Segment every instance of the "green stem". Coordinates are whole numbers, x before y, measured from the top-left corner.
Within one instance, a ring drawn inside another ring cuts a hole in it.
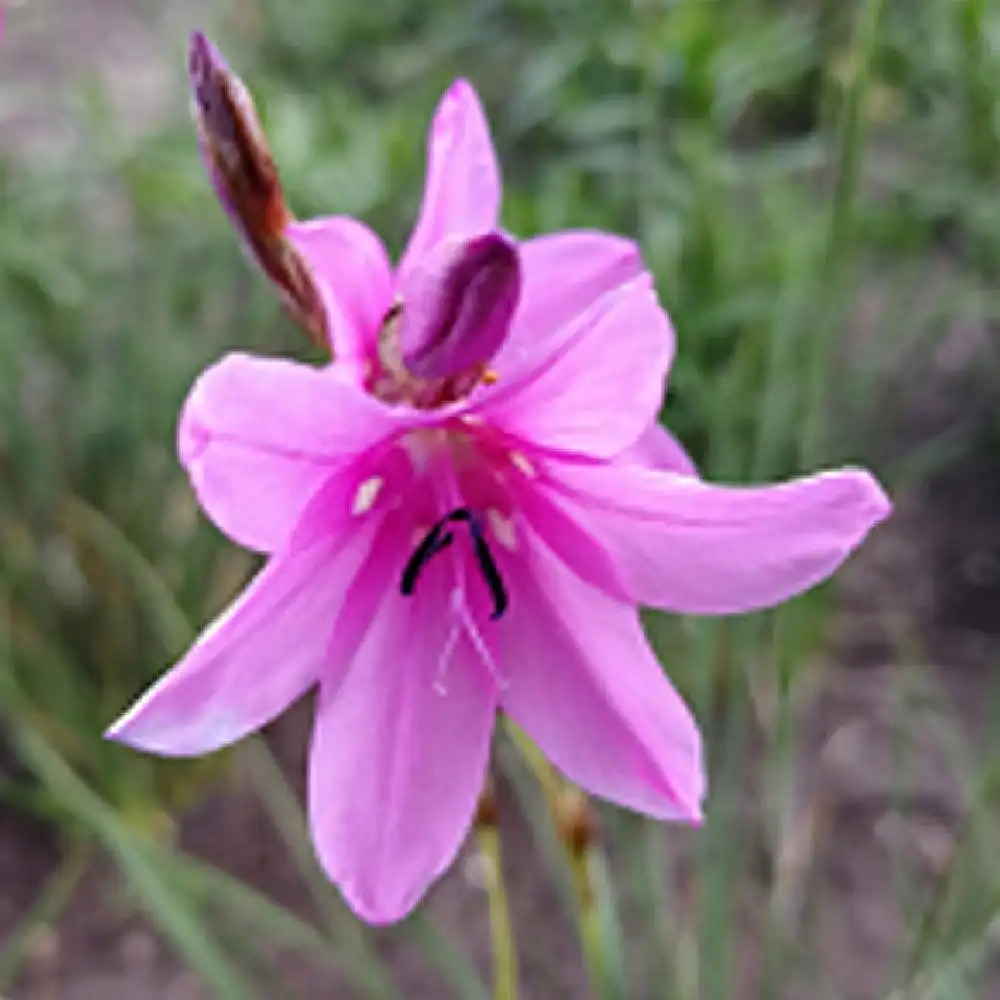
[[[570,854],[573,879],[578,905],[578,921],[580,937],[590,983],[593,995],[599,997],[604,995],[604,984],[606,980],[606,964],[603,943],[600,912],[596,900],[590,868],[592,847],[578,854]]]
[[[584,959],[592,992],[595,997],[604,997],[614,992],[609,983],[615,979],[608,976],[607,931],[604,925],[605,915],[615,912],[612,898],[605,881],[594,877],[596,869],[604,863],[599,847],[591,842],[583,851],[573,851],[561,835],[559,841],[564,849],[571,872],[577,924]],[[559,830],[560,798],[564,785],[542,753],[523,731],[507,720],[507,728],[516,746],[542,789],[552,824]]]
[[[508,899],[503,874],[499,830],[494,826],[480,828],[477,833],[481,850],[489,863],[489,872],[487,881],[492,944],[495,1000],[518,1000],[518,968],[516,944],[513,932]]]

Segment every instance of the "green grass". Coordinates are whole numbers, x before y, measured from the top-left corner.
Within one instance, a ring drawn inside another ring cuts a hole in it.
[[[680,337],[665,416],[711,479],[770,480],[844,461],[874,462],[892,489],[907,490],[939,462],[975,447],[979,438],[929,440],[902,454],[890,448],[885,379],[919,380],[939,339],[956,323],[992,324],[1000,312],[995,280],[1000,262],[1000,11],[983,0],[513,0],[256,3],[210,5],[220,43],[254,88],[295,212],[362,214],[399,249],[420,197],[426,123],[439,94],[455,75],[469,75],[483,94],[505,168],[504,223],[517,234],[592,225],[637,236]],[[226,779],[233,754],[179,766],[151,760],[101,741],[106,723],[184,648],[195,628],[227,602],[254,565],[204,523],[173,455],[176,410],[197,371],[227,348],[302,354],[305,350],[264,285],[244,263],[203,176],[184,106],[183,38],[162,39],[165,52],[177,57],[170,116],[137,137],[123,130],[97,87],[80,107],[89,129],[71,161],[24,165],[12,157],[0,173],[0,615],[0,738],[22,768],[0,785],[6,804],[44,818],[64,836],[67,858],[12,940],[0,946],[0,990],[14,975],[38,926],[52,920],[74,887],[81,860],[103,850],[121,870],[123,886],[217,997],[273,996],[238,931],[249,926],[281,948],[338,966],[364,997],[402,995],[371,943],[319,877],[288,790],[254,743],[243,759],[316,897],[314,924],[168,846],[175,814]],[[601,932],[616,960],[605,963],[602,995],[728,1000],[738,985],[735,955],[747,929],[738,886],[756,885],[761,1000],[810,981],[818,996],[835,998],[839,970],[816,965],[817,928],[787,920],[789,892],[810,904],[823,887],[819,870],[782,875],[797,762],[794,708],[814,683],[830,610],[824,591],[769,614],[724,622],[649,619],[653,639],[709,734],[714,785],[705,829],[687,843],[694,894],[672,892],[674,866],[653,826],[623,816],[610,820],[597,866]],[[966,791],[968,817],[940,887],[914,899],[887,998],[973,997],[1000,919],[1000,871],[988,848],[997,841],[996,747],[984,761],[954,718],[942,716],[951,768]],[[406,930],[457,997],[483,997],[475,972],[424,916]],[[515,760],[510,764],[551,875],[573,901],[544,809]],[[741,805],[752,779],[767,876]],[[867,329],[862,297],[878,297],[883,325]],[[919,635],[907,634],[898,645],[922,660]],[[761,761],[749,780],[743,764],[751,744]],[[938,290],[932,305],[919,292],[930,279]]]

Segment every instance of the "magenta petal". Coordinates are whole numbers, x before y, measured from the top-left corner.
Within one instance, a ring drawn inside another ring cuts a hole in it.
[[[533,237],[518,244],[525,281],[509,344],[497,362],[497,370],[504,374],[517,369],[525,359],[534,359],[556,348],[560,330],[587,310],[603,295],[638,278],[643,273],[642,260],[636,243],[619,236],[584,229]]]
[[[656,818],[698,821],[705,782],[700,736],[693,717],[664,674],[648,644],[634,608],[610,598],[573,576],[562,563],[536,543],[531,561],[512,588],[516,595],[497,641],[498,661],[507,674],[507,687],[501,691],[502,706],[567,777],[588,792]]]
[[[664,378],[674,351],[673,331],[646,276],[607,295],[577,322],[574,330],[557,352],[542,361],[539,371],[504,384],[503,376],[491,395],[483,394],[482,408],[492,421],[513,435],[542,448],[604,458],[614,456],[633,445],[655,418],[662,401]]]
[[[303,257],[320,292],[328,318],[335,361],[349,367],[360,381],[367,375],[366,367],[375,353],[377,335],[393,298],[393,278],[391,264],[380,238],[364,224],[351,218],[334,216],[290,225],[286,231],[287,238]]]
[[[399,273],[404,273],[439,241],[449,235],[470,235],[495,229],[499,218],[501,190],[501,176],[486,117],[475,91],[466,80],[457,80],[444,95],[436,111],[428,139],[427,173],[422,205],[418,219],[399,265]]]
[[[273,552],[283,544],[309,499],[333,475],[360,452],[394,431],[403,418],[364,393],[338,365],[320,369],[288,361],[230,355],[203,373],[193,387],[180,417],[177,451],[203,507],[215,524],[237,543],[262,552]]]
[[[504,379],[512,377],[559,348],[569,325],[594,305],[602,296],[634,280],[644,272],[638,247],[630,240],[600,232],[583,230],[562,232],[529,239],[519,243],[523,276],[523,288],[510,337],[494,366]]]
[[[623,464],[635,464],[657,470],[672,472],[697,478],[699,474],[696,465],[683,447],[675,437],[659,423],[652,423],[633,445],[619,456],[617,461]]]
[[[890,514],[890,503],[874,478],[862,469],[829,472],[764,487],[720,487],[685,476],[617,465],[604,467],[561,464],[552,468],[571,507],[566,508],[581,526],[599,538],[620,569],[638,603],[686,613],[711,614],[738,613],[772,606],[816,585],[835,571],[873,526]]]
[[[207,753],[234,742],[267,724],[318,679],[322,668],[326,679],[345,664],[326,664],[326,650],[345,589],[344,581],[353,578],[370,550],[372,530],[349,536],[339,551],[332,540],[275,557],[218,620],[208,626],[184,658],[138,701],[107,733],[108,737],[144,751],[167,756],[186,756]]]
[[[310,759],[309,798],[313,837],[322,865],[358,915],[370,923],[389,923],[401,919],[416,905],[434,879],[451,864],[466,836],[486,772],[496,700],[495,685],[466,638],[461,638],[445,670],[442,666],[451,620],[442,588],[435,590],[433,574],[421,583],[420,595],[410,600],[399,594],[395,577],[379,580],[372,574],[371,586],[382,603],[372,617],[373,594],[356,593],[357,607],[345,607],[346,626],[356,631],[358,621],[371,622],[343,683],[323,684]]]

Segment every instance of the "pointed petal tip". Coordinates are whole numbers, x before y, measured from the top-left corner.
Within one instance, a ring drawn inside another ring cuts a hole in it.
[[[191,78],[196,81],[204,77],[205,73],[213,66],[223,65],[225,61],[216,47],[201,30],[195,29],[189,34],[188,55],[188,67]]]
[[[854,490],[854,502],[857,504],[859,515],[867,524],[866,529],[872,527],[888,518],[893,510],[892,502],[877,478],[868,470],[858,467],[849,467],[831,474],[849,482]]]
[[[345,901],[356,916],[370,926],[385,927],[399,923],[411,914],[420,902],[422,897],[391,900],[374,900],[357,891],[351,885],[341,884],[340,888]]]
[[[432,122],[432,133],[445,129],[450,129],[456,124],[481,118],[485,124],[485,111],[480,97],[475,87],[467,78],[459,77],[452,82],[439,99]]]
[[[479,103],[479,96],[473,84],[466,77],[459,77],[454,80],[445,93],[444,97],[455,100],[466,100],[471,99]]]
[[[118,719],[103,731],[102,738],[110,742],[124,742],[121,735],[122,727],[122,720]]]
[[[108,741],[113,742],[137,752],[167,757],[186,756],[155,740],[148,738],[149,734],[144,735],[141,731],[141,726],[135,725],[135,709],[131,709],[109,726],[103,733],[103,738]]]
[[[163,739],[163,734],[143,725],[143,710],[147,699],[143,698],[108,726],[103,735],[104,739],[138,752],[164,757],[181,757],[197,755],[197,751],[186,751],[177,745],[173,745],[171,739]]]
[[[440,875],[440,870],[420,888],[403,893],[387,893],[374,886],[363,884],[365,880],[358,877],[359,873],[349,874],[332,854],[324,849],[325,839],[315,824],[311,813],[311,837],[314,854],[323,872],[330,882],[337,887],[345,902],[356,917],[371,926],[382,927],[393,925],[407,918],[422,901],[430,886]]]

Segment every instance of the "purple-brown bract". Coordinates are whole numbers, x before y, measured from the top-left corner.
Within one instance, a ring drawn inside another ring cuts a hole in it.
[[[402,918],[453,860],[466,834],[486,771],[496,712],[507,712],[570,779],[592,793],[652,817],[698,823],[705,776],[698,728],[647,644],[637,615],[639,604],[696,614],[732,614],[774,605],[828,577],[891,508],[869,473],[848,469],[751,489],[702,482],[680,446],[656,422],[675,341],[634,244],[599,232],[566,232],[520,241],[497,232],[501,181],[485,118],[472,87],[460,80],[444,95],[431,127],[427,184],[418,222],[396,269],[377,237],[359,221],[338,217],[289,224],[286,236],[306,263],[323,301],[335,361],[324,367],[239,355],[226,357],[199,377],[183,409],[178,433],[180,458],[206,513],[234,542],[268,555],[266,567],[175,667],[110,730],[111,737],[154,754],[193,755],[210,752],[262,727],[315,684],[319,694],[309,774],[309,809],[316,850],[326,870],[361,918],[382,924]],[[407,288],[419,286],[434,362],[407,369],[399,335],[408,317]],[[468,321],[455,344],[454,312],[486,318],[487,334]]]

